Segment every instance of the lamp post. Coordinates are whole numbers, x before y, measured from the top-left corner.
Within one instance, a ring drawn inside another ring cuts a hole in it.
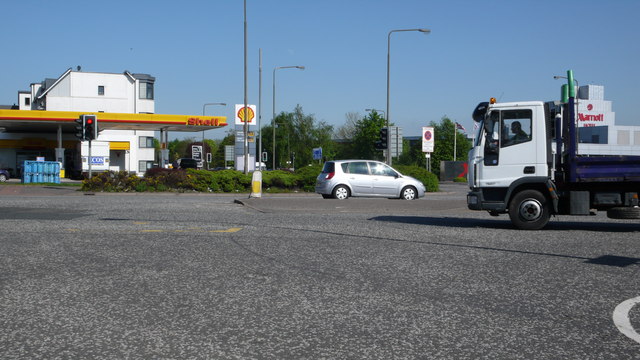
[[[248,131],[249,127],[248,112],[248,81],[247,58],[247,11],[246,0],[244,0],[243,4],[244,30],[244,109],[244,117],[243,115],[244,123],[243,131],[244,139],[244,152],[243,150],[244,158],[244,174],[247,175],[248,173],[249,161]]]
[[[272,150],[272,170],[276,169],[275,164],[276,166],[276,125],[275,121],[276,113],[275,109],[276,89],[276,70],[281,69],[296,68],[304,71],[305,67],[303,66],[282,66],[280,67],[275,67],[273,71],[273,90],[272,116],[273,139]]]
[[[205,116],[205,110],[206,106],[215,105],[219,105],[224,106],[228,105],[225,103],[205,103],[203,106],[202,115]],[[206,149],[204,141],[205,139],[205,130],[203,130],[202,133],[202,144],[203,150],[202,148],[203,156],[206,150]],[[209,167],[209,165],[207,161],[207,170]],[[202,162],[206,162],[204,158]]]
[[[387,64],[387,87],[386,110],[386,123],[387,129],[389,129],[390,119],[390,66],[390,46],[391,34],[395,32],[399,32],[416,31],[428,34],[432,31],[429,29],[420,28],[418,29],[407,29],[393,30],[389,31],[388,36],[388,41]],[[387,150],[387,164],[392,166],[392,160],[390,148],[388,145]]]

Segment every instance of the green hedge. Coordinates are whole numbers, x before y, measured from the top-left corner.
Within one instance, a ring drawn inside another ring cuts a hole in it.
[[[439,184],[437,176],[434,174],[421,167],[401,165],[398,165],[393,167],[402,173],[402,174],[410,176],[422,182],[425,186],[427,192],[439,192]]]
[[[84,181],[80,190],[86,191],[107,192],[162,192],[166,191],[189,192],[214,192],[218,193],[241,192],[251,192],[251,186],[252,174],[246,175],[242,172],[234,170],[226,170],[216,171],[188,169],[167,169],[155,168],[147,171],[143,179],[125,171],[100,173]],[[298,191],[313,192],[316,180],[322,169],[321,164],[298,168],[295,172],[282,170],[262,171],[263,192],[277,192]],[[438,182],[436,176],[421,168],[409,166],[396,166],[398,171],[422,181],[429,192],[439,191]]]

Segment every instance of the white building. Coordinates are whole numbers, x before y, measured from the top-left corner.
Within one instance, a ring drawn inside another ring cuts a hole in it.
[[[127,71],[120,73],[100,73],[77,71],[69,69],[57,78],[31,84],[29,91],[18,92],[19,110],[35,110],[97,113],[100,120],[100,113],[154,114],[154,86],[155,78],[146,74],[133,74]],[[44,130],[42,123],[32,124],[32,129],[38,132],[29,131],[27,122],[23,122],[24,131],[0,132],[0,168],[12,168],[15,176],[20,173],[21,164],[25,160],[34,160],[39,157],[52,161],[61,161],[68,174],[72,171],[88,171],[87,142],[80,144],[74,134],[64,133],[58,128],[57,132]],[[92,142],[92,169],[97,171],[106,170],[124,170],[141,174],[153,165],[155,158],[153,144],[154,130],[101,130],[97,139]]]
[[[578,124],[578,134],[579,138],[578,153],[584,155],[640,155],[640,126],[623,126],[615,124],[615,113],[612,109],[612,101],[604,100],[604,86],[594,85],[586,85],[578,88],[576,120]]]

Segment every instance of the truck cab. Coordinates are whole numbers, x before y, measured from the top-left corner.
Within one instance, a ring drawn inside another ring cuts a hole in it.
[[[556,102],[542,102],[538,101],[498,103],[492,98],[490,102],[480,103],[473,112],[473,119],[478,125],[474,145],[469,154],[469,173],[468,182],[470,190],[467,196],[468,208],[472,210],[485,210],[495,216],[507,213],[516,228],[531,230],[541,229],[547,225],[551,215],[593,215],[594,211],[605,210],[610,218],[639,219],[638,194],[640,190],[640,157],[621,155],[600,156],[578,155],[574,97],[569,96],[567,100]]]

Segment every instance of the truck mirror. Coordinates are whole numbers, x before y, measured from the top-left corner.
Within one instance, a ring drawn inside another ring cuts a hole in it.
[[[480,102],[473,112],[472,117],[475,122],[481,122],[484,120],[487,113],[488,108],[489,104],[488,102]]]

